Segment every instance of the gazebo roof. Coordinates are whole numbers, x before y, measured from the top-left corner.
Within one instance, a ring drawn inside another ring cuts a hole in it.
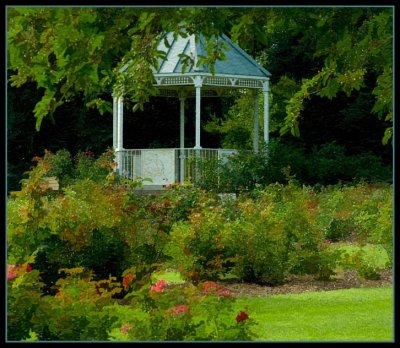
[[[178,34],[174,39],[174,32],[165,33],[157,49],[166,53],[166,59],[160,58],[158,62],[158,68],[153,67],[155,81],[154,85],[157,86],[161,96],[170,97],[178,97],[184,95],[188,97],[194,97],[195,93],[193,87],[200,78],[201,82],[201,96],[215,97],[236,95],[246,89],[261,89],[268,85],[268,81],[271,74],[242,49],[225,35],[220,36],[218,40],[223,42],[223,47],[226,46],[225,52],[226,60],[217,60],[214,65],[214,74],[212,74],[209,66],[205,65],[196,66],[199,58],[206,55],[206,40],[203,35],[199,35],[198,40],[195,39],[195,35],[187,35],[185,38]],[[183,62],[182,53],[191,56],[195,64],[188,67],[186,71],[182,74],[182,68]],[[127,69],[128,63],[121,69],[121,73]],[[167,39],[168,44],[164,45]],[[213,40],[217,40],[214,36]]]
[[[176,74],[181,74],[182,68],[182,59],[179,55],[183,53],[192,57],[197,64],[199,56],[206,56],[205,47],[205,38],[201,35],[198,37],[197,44],[194,35],[189,35],[185,38],[179,35],[174,39],[173,33],[166,33],[165,38],[171,47],[166,46],[162,39],[158,49],[166,52],[167,60],[160,60],[158,69],[154,71],[155,75]],[[226,60],[217,60],[215,63],[215,75],[220,76],[228,76],[264,78],[271,76],[269,72],[259,64],[248,54],[236,44],[231,41],[225,34],[218,38],[228,49],[224,52],[226,56]],[[189,67],[185,74],[211,73],[210,68],[203,64],[196,68],[196,64]]]

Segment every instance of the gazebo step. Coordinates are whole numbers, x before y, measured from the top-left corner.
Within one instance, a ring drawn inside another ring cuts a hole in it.
[[[136,193],[141,194],[157,194],[163,192],[165,189],[166,188],[162,185],[143,185],[142,187],[135,189]]]

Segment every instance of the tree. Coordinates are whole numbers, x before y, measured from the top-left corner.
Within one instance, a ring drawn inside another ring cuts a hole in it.
[[[212,8],[99,8],[95,7],[91,8],[32,8],[10,7],[8,11],[8,69],[17,72],[11,76],[12,86],[18,87],[28,82],[35,81],[44,94],[34,109],[36,120],[36,129],[39,130],[44,116],[51,116],[58,107],[80,93],[85,96],[88,106],[96,105],[100,113],[113,111],[110,102],[98,97],[105,92],[114,89],[119,95],[123,91],[135,104],[135,109],[142,106],[152,95],[156,95],[157,91],[153,85],[152,66],[157,66],[158,59],[166,53],[156,50],[164,32],[171,31],[185,35],[180,24],[184,21],[186,33],[202,32],[206,37],[220,34],[224,21],[224,13]],[[204,58],[203,62],[212,64],[219,55]],[[210,45],[212,52],[218,52],[218,47]],[[127,68],[126,73],[121,73],[122,66]]]
[[[393,8],[343,8],[317,8],[304,10],[279,8],[270,10],[272,14],[266,25],[268,31],[278,34],[278,38],[283,33],[299,40],[308,50],[304,51],[304,56],[309,55],[316,64],[317,70],[308,76],[304,76],[298,81],[299,87],[291,96],[287,103],[285,121],[281,130],[281,134],[291,131],[293,135],[298,135],[299,130],[298,123],[306,101],[313,95],[333,99],[342,91],[349,97],[353,91],[359,91],[365,84],[367,79],[374,78],[374,86],[372,93],[375,97],[375,103],[371,111],[377,114],[380,119],[391,122],[393,110],[392,100],[393,60]],[[387,143],[393,133],[390,125],[386,130],[383,139],[383,143]],[[317,64],[322,61],[322,65]]]
[[[299,120],[304,110],[305,101],[313,95],[332,99],[342,92],[348,95],[362,88],[368,76],[374,80],[372,93],[376,99],[372,111],[389,123],[383,138],[384,144],[391,138],[392,106],[393,7],[320,8],[189,8],[133,8],[32,8],[10,7],[8,11],[8,68],[16,73],[11,76],[12,85],[18,87],[29,81],[36,81],[39,88],[43,88],[43,96],[35,106],[36,128],[40,129],[43,117],[52,115],[55,109],[79,93],[84,94],[88,106],[95,105],[101,113],[111,112],[111,104],[100,97],[102,93],[113,88],[117,93],[124,93],[135,104],[134,109],[141,108],[150,96],[158,94],[153,85],[152,66],[157,66],[157,60],[165,55],[156,49],[164,31],[170,31],[183,34],[183,25],[189,34],[201,32],[208,38],[226,32],[243,47],[257,53],[260,61],[272,71],[275,84],[280,84],[285,78],[290,88],[284,94],[285,111],[281,128],[281,135],[290,131],[293,135],[299,135]],[[310,66],[299,65],[298,71],[291,76],[286,74],[284,58],[279,60],[280,67],[274,61],[276,50],[282,49],[282,43],[289,49],[291,41],[298,41],[307,50],[290,53],[302,58],[302,62],[308,62]],[[207,54],[202,62],[212,66],[216,59],[224,59],[221,49],[215,41],[209,40]],[[125,74],[120,71],[123,66],[127,67]],[[187,65],[191,57],[184,57]]]
[[[390,139],[392,120],[392,70],[392,29],[393,10],[389,8],[259,8],[247,11],[238,11],[230,29],[230,33],[240,46],[252,52],[256,59],[272,73],[271,82],[270,109],[271,119],[270,130],[274,136],[290,142],[296,141],[288,137],[295,134],[309,149],[314,145],[335,140],[349,148],[351,155],[361,151],[360,144],[364,145],[366,151],[370,150],[377,154],[390,151],[389,147],[383,148],[381,143],[383,133],[384,144]],[[225,115],[225,119],[218,118],[206,127],[211,131],[218,132],[225,136],[225,143],[244,145],[243,139],[247,139],[253,128],[251,109],[252,97],[244,96],[237,101],[229,114]],[[248,149],[252,145],[246,141]]]

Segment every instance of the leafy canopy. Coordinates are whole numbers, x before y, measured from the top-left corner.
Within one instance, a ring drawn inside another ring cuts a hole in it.
[[[112,110],[110,103],[100,99],[99,95],[112,89],[118,94],[125,94],[140,107],[157,91],[153,86],[152,66],[157,67],[157,59],[165,56],[164,52],[158,51],[157,47],[165,31],[171,31],[185,35],[180,23],[188,23],[185,27],[187,34],[201,32],[208,38],[213,35],[221,34],[220,20],[216,20],[213,26],[206,22],[221,16],[215,9],[167,8],[91,8],[53,7],[37,8],[11,7],[8,11],[8,69],[15,72],[10,79],[12,86],[19,87],[29,81],[35,81],[38,87],[44,89],[44,96],[35,106],[34,113],[37,120],[36,127],[39,131],[43,119],[46,115],[54,113],[55,109],[76,95],[82,93],[88,101],[88,106],[96,105],[101,113]],[[218,55],[203,58],[202,63],[212,63]],[[127,68],[124,74],[120,72],[123,67]],[[217,44],[213,52],[221,49]]]
[[[10,80],[12,86],[21,86],[29,81],[35,81],[44,91],[42,98],[35,106],[36,127],[38,131],[44,116],[52,114],[57,107],[70,100],[73,96],[81,94],[87,99],[88,106],[96,105],[101,113],[112,111],[111,103],[99,98],[104,92],[113,90],[117,95],[122,93],[140,107],[157,91],[153,84],[152,66],[157,67],[157,61],[166,55],[156,49],[164,32],[170,31],[183,34],[183,24],[188,34],[201,32],[208,39],[224,32],[252,54],[258,55],[267,68],[276,63],[272,60],[274,48],[280,44],[277,40],[296,39],[303,43],[306,48],[302,55],[313,58],[316,63],[314,69],[300,70],[297,77],[288,77],[294,82],[286,96],[285,118],[281,128],[281,135],[290,131],[294,136],[299,134],[298,122],[306,100],[313,94],[332,99],[342,92],[349,95],[363,87],[367,78],[373,78],[375,103],[372,111],[380,118],[392,122],[393,58],[393,7],[380,7],[284,8],[266,8],[167,7],[163,8],[115,7],[11,7],[7,8],[8,42],[8,68],[12,73]],[[210,39],[206,51],[208,55],[199,60],[200,64],[207,63],[212,68],[214,62],[224,57],[221,45]],[[392,128],[388,126],[382,142],[386,143],[391,139]],[[183,57],[187,67],[190,62],[190,57]],[[283,56],[278,63],[282,65],[285,61]],[[121,67],[127,67],[125,73],[121,73]]]

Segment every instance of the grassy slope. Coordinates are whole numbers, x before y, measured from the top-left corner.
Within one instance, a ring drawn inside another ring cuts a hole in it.
[[[316,292],[291,295],[278,295],[269,297],[243,298],[237,301],[238,310],[247,307],[251,316],[259,322],[258,329],[259,340],[278,341],[393,341],[394,332],[393,303],[393,288],[360,288],[322,292]]]

